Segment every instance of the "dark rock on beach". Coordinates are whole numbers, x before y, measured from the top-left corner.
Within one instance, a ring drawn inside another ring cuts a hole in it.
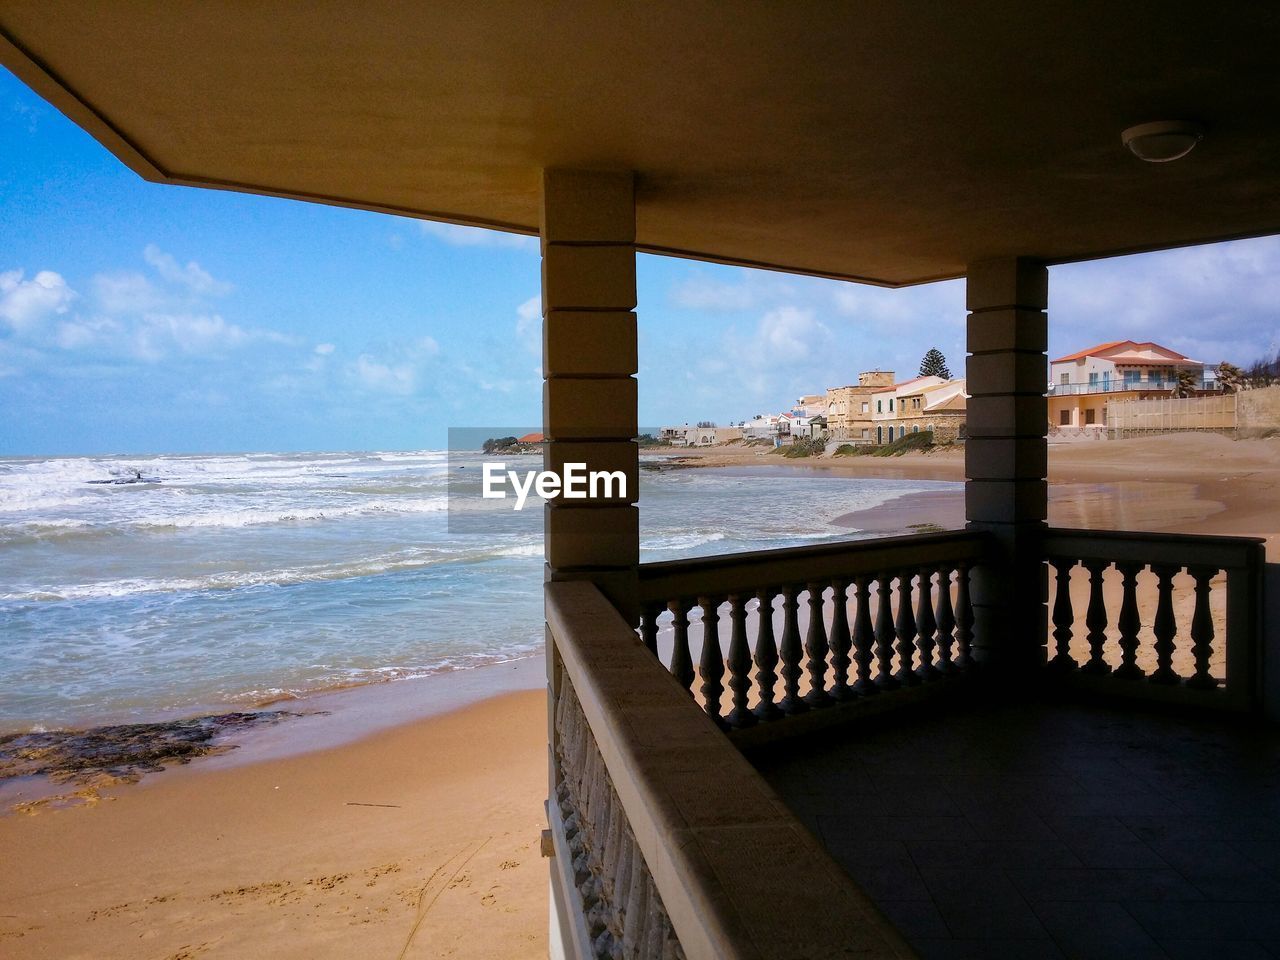
[[[235,748],[232,744],[214,742],[229,733],[279,721],[301,715],[284,711],[256,711],[199,717],[173,721],[106,726],[80,731],[33,732],[0,736],[0,780],[18,777],[45,776],[56,783],[91,783],[106,777],[118,782],[134,782],[144,774],[161,771],[167,763],[185,764],[196,757],[222,753]]]

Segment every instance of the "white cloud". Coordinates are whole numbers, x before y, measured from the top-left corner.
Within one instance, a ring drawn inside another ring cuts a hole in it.
[[[452,246],[473,247],[498,247],[513,248],[534,251],[538,249],[538,239],[535,237],[489,229],[424,220],[419,222],[420,231],[425,235],[437,238]]]
[[[686,279],[673,286],[668,296],[672,305],[685,309],[712,312],[739,312],[751,310],[767,304],[796,298],[799,291],[794,279],[802,285],[813,282],[779,273],[732,268],[734,279],[728,282],[709,275],[707,267],[696,267]],[[718,273],[723,273],[730,268],[713,268]]]
[[[521,303],[516,309],[517,318],[516,325],[516,334],[517,338],[529,352],[535,355],[540,355],[542,347],[541,340],[541,331],[542,309],[540,295],[536,295]]]
[[[71,303],[77,296],[60,274],[49,270],[41,270],[30,280],[25,280],[23,270],[0,271],[0,316],[14,332],[21,335],[33,332],[51,316],[66,313]]]
[[[364,387],[370,390],[401,395],[407,395],[416,391],[418,370],[413,363],[388,363],[380,361],[368,354],[361,354],[356,361],[353,368],[356,380]]]
[[[185,265],[180,265],[174,256],[161,250],[154,244],[148,244],[144,249],[143,254],[145,261],[154,268],[161,277],[168,282],[185,288],[196,296],[223,296],[233,289],[231,284],[216,280],[195,261],[190,261]]]
[[[313,352],[320,356],[327,356],[332,354],[335,349],[335,345],[331,343],[320,343],[315,346]]]
[[[409,343],[395,343],[386,345],[377,352],[368,351],[359,355],[346,369],[347,379],[362,389],[374,392],[405,396],[418,393],[424,382],[424,375],[440,352],[440,346],[434,338],[426,336]]]
[[[166,299],[163,293],[146,277],[139,272],[94,275],[91,282],[95,299],[99,308],[108,314],[136,314],[162,308]]]

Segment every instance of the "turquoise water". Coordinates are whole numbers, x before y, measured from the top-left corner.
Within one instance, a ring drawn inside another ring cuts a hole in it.
[[[488,510],[482,523],[449,531],[449,472],[470,468],[477,489],[482,458],[427,450],[415,453],[268,454],[0,460],[0,732],[152,719],[250,704],[339,686],[457,670],[529,655],[542,647],[542,520],[538,501],[519,514],[505,501],[454,500],[454,510]],[[922,481],[855,480],[787,471],[695,470],[641,472],[642,559],[651,560],[794,545],[852,535],[832,519],[913,491],[948,488],[950,484]],[[106,483],[140,477],[157,482]]]

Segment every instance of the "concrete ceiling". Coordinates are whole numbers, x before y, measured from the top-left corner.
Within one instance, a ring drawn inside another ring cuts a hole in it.
[[[0,60],[147,179],[273,194],[530,233],[537,232],[539,170],[544,167],[627,168],[637,171],[637,238],[640,249],[895,285],[958,276],[973,260],[1016,254],[1057,262],[1280,231],[1280,7],[1270,4],[985,1],[981,4],[655,0],[582,3],[512,0],[249,2],[0,0]],[[1122,128],[1161,118],[1204,123],[1207,138],[1188,158],[1169,164],[1141,163],[1121,146]]]

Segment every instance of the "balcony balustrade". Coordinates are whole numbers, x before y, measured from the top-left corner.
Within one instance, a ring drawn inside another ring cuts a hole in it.
[[[1086,382],[1058,383],[1049,384],[1048,395],[1052,397],[1139,391],[1171,393],[1179,385],[1176,377],[1165,378],[1113,379]],[[1196,391],[1214,391],[1220,389],[1215,380],[1198,378],[1189,386]]]
[[[910,945],[831,857],[849,853],[817,841],[746,757],[798,757],[793,749],[770,752],[769,743],[827,728],[825,737],[803,741],[837,750],[856,744],[839,726],[953,691],[958,718],[968,706],[999,708],[999,692],[972,656],[975,626],[969,590],[972,571],[993,561],[988,537],[974,530],[645,564],[639,570],[641,620],[637,631],[586,581],[547,584],[552,790],[547,813],[552,829],[554,926],[564,955],[578,958],[916,956]],[[1257,539],[1048,529],[1041,540],[1051,603],[1046,661],[1009,702],[1036,705],[1028,690],[1174,701],[1188,706],[1249,712],[1260,708],[1263,546]],[[790,791],[796,778],[771,772]],[[856,825],[862,837],[874,818]]]
[[[718,725],[741,734],[756,726],[842,704],[885,705],[884,694],[909,692],[920,686],[957,677],[972,666],[973,613],[970,598],[970,570],[982,560],[986,542],[978,533],[951,532],[648,564],[640,567],[641,636],[648,649],[665,660],[671,673]]]
[[[1051,530],[1043,544],[1054,579],[1051,619],[1053,649],[1047,668],[1077,684],[1150,699],[1173,700],[1236,710],[1254,710],[1259,703],[1262,576],[1265,562],[1264,541],[1255,538],[1060,530]],[[1154,592],[1155,604],[1144,619],[1139,598]]]

